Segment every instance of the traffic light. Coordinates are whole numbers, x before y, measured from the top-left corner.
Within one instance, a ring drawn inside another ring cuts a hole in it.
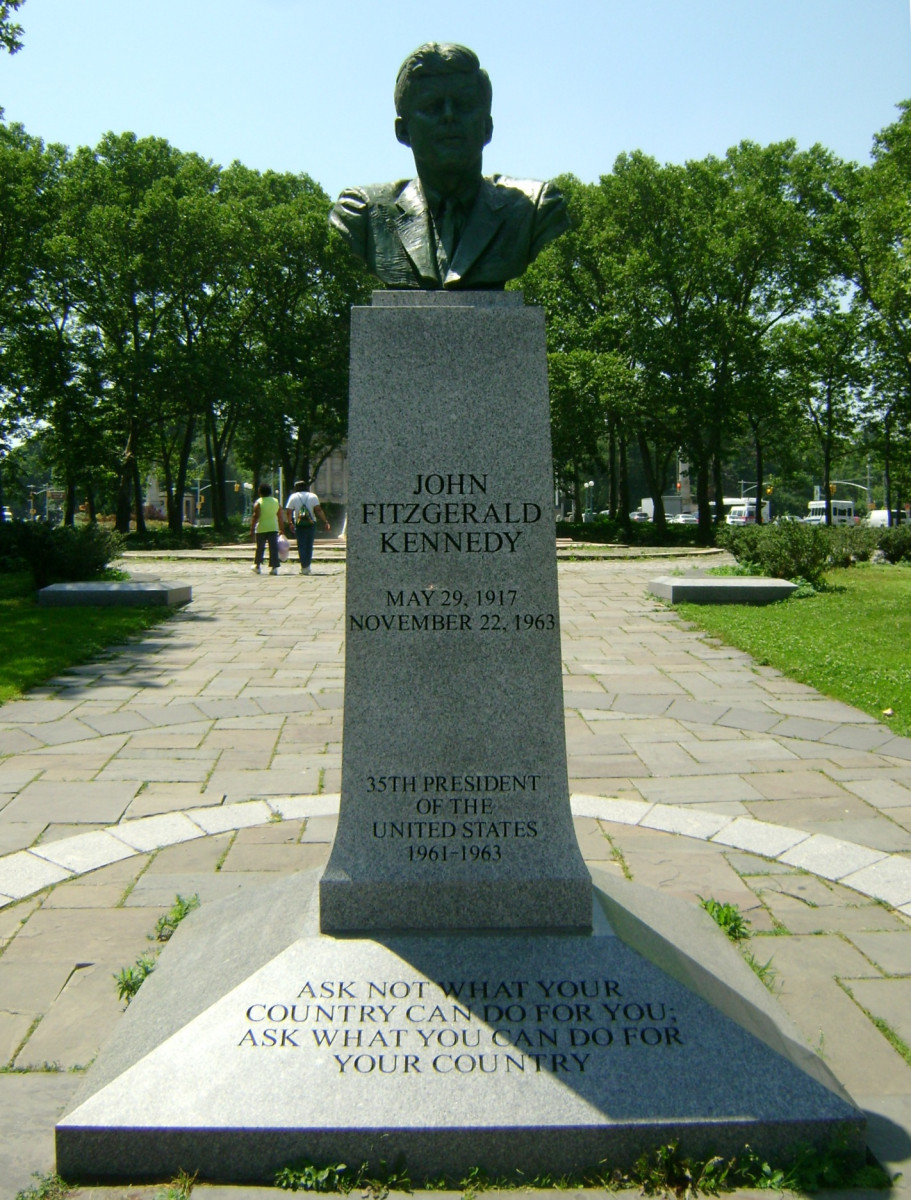
[[[234,491],[235,493],[239,493],[241,489],[241,486],[239,482],[235,481],[234,486]]]
[[[836,492],[837,485],[834,483],[830,483],[829,490],[830,496],[834,496]]]

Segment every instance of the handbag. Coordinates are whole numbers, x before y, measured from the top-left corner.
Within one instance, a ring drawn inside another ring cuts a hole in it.
[[[285,562],[289,558],[290,547],[289,542],[283,533],[280,533],[277,542],[278,555],[281,562]]]

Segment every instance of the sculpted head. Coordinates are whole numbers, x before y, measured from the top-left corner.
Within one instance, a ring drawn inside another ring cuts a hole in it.
[[[491,113],[492,89],[489,77],[474,52],[465,47],[452,44],[426,43],[408,56],[398,72],[394,93],[397,116],[395,124],[396,139],[412,148],[419,175],[441,186],[472,176],[480,177],[483,148],[491,139],[493,128]]]

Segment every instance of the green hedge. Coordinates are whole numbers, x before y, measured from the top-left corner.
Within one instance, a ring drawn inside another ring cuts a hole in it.
[[[911,526],[878,529],[865,526],[813,526],[795,522],[787,522],[779,525],[720,526],[716,532],[716,544],[732,553],[740,564],[776,578],[803,579],[817,585],[827,569],[869,560],[878,549],[889,562],[911,561]]]
[[[600,518],[590,523],[560,521],[556,522],[556,537],[570,538],[574,541],[602,544],[618,544],[638,546],[694,546],[701,545],[698,526],[669,524],[663,534],[659,533],[657,526],[651,522],[631,522],[628,529],[618,521],[605,518]]]
[[[904,562],[911,562],[911,525],[907,524],[889,527],[878,530],[878,547],[886,559],[891,563]]]
[[[53,528],[43,522],[0,522],[0,571],[30,570],[37,589],[56,582],[82,581],[97,578],[112,560],[122,554],[123,540],[120,535],[101,526],[90,524],[74,528],[64,526]]]

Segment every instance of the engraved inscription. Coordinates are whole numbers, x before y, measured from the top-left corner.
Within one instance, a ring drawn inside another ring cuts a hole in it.
[[[511,980],[483,979],[436,981],[424,979],[304,981],[293,998],[273,1001],[263,999],[248,1005],[243,1014],[244,1031],[236,1046],[246,1049],[295,1049],[317,1053],[320,1067],[345,1075],[481,1075],[505,1072],[532,1078],[538,1074],[589,1073],[608,1067],[610,1054],[673,1052],[687,1042],[671,1004],[660,998],[631,994],[620,980],[606,978],[560,979],[546,978]]]

